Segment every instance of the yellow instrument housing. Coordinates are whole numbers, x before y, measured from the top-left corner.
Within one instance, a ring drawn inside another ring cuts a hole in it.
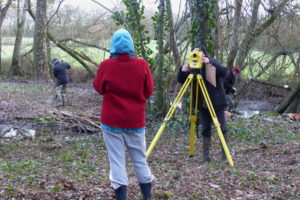
[[[201,69],[202,67],[202,55],[201,51],[193,51],[190,53],[189,60],[189,67],[192,69]]]

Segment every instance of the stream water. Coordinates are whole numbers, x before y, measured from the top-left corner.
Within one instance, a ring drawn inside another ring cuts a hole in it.
[[[266,101],[258,100],[249,100],[245,99],[247,100],[241,100],[236,109],[237,113],[241,115],[242,117],[249,118],[255,116],[253,115],[263,114],[274,109],[274,105]]]

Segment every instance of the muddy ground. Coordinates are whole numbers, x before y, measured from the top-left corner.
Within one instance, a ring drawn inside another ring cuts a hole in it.
[[[26,82],[2,81],[0,83],[0,124],[3,128],[9,126],[25,130],[31,129],[36,131],[34,137],[21,135],[10,138],[0,136],[0,199],[114,199],[114,194],[108,178],[109,169],[108,160],[102,138],[101,130],[93,125],[99,117],[101,102],[101,97],[92,90],[91,83],[79,85],[70,85],[68,92],[68,101],[66,107],[56,107],[52,99],[53,90],[52,86]],[[156,178],[153,188],[153,199],[229,199],[234,200],[243,199],[300,199],[300,123],[288,120],[282,117],[268,113],[247,119],[236,116],[228,123],[230,134],[229,146],[234,163],[234,167],[230,167],[227,162],[220,162],[221,149],[218,139],[214,133],[212,154],[213,162],[201,164],[201,137],[196,140],[195,157],[189,157],[188,150],[188,129],[187,116],[177,114],[167,128],[149,158],[149,165]],[[128,173],[130,184],[128,190],[128,200],[142,199],[129,158],[128,161]],[[149,114],[147,129],[147,142],[150,143],[160,125],[161,121],[153,118]]]

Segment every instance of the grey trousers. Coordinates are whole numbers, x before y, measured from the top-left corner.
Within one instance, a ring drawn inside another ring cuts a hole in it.
[[[63,106],[65,103],[65,95],[67,86],[65,83],[64,85],[60,85],[55,87],[55,93],[56,97],[60,104],[61,103]]]
[[[146,160],[146,150],[145,131],[137,133],[116,133],[108,131],[109,130],[102,129],[103,135],[104,140],[108,154],[110,165],[110,178],[112,186],[115,189],[119,188],[122,185],[128,185],[128,179],[126,169],[125,149],[127,148],[129,154],[133,163],[134,169],[139,183],[149,183],[153,181],[155,177],[152,175],[149,167]]]

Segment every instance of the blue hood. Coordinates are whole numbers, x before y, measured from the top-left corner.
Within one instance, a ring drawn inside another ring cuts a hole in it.
[[[132,38],[130,34],[127,30],[123,29],[120,29],[113,34],[110,49],[110,53],[112,54],[117,53],[115,54],[122,53],[134,53],[134,47]]]

